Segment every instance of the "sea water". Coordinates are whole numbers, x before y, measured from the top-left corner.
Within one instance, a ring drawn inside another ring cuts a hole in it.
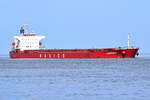
[[[145,58],[139,57],[132,59],[10,59],[6,57],[1,57],[0,60],[0,100],[150,100],[150,58]]]

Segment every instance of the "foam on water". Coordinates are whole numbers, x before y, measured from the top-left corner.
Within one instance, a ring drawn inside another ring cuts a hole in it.
[[[150,58],[146,58],[124,59],[80,59],[82,60],[76,59],[65,59],[67,60],[59,59],[42,59],[44,60],[36,59],[15,59],[1,58],[0,61],[0,99],[3,100],[149,100],[150,98]]]

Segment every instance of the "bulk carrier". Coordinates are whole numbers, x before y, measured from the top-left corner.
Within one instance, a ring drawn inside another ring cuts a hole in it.
[[[26,58],[27,59],[31,58],[30,59],[38,58],[36,59],[91,59],[108,58],[136,58],[134,57],[139,54],[138,53],[139,48],[136,48],[132,46],[130,46],[130,35],[128,35],[128,46],[126,47],[108,48],[89,49],[45,49],[44,45],[40,42],[41,40],[45,38],[45,36],[39,36],[34,33],[28,33],[28,25],[23,25],[20,30],[20,34],[18,36],[14,36],[14,41],[12,44],[12,49],[10,52],[10,58],[22,59]]]

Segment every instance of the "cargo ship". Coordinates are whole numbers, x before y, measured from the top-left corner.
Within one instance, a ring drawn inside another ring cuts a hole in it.
[[[128,46],[124,47],[110,48],[101,48],[77,49],[45,49],[45,47],[40,41],[46,37],[44,36],[40,36],[34,33],[28,33],[28,25],[23,25],[20,30],[20,34],[18,36],[14,36],[14,41],[12,44],[12,50],[9,52],[10,58],[19,59],[56,59],[92,59],[109,58],[135,58],[135,56],[139,54],[138,53],[139,48],[136,48],[132,46],[130,46],[130,35],[128,35]]]

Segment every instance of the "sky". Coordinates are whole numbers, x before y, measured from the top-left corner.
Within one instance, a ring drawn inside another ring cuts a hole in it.
[[[131,43],[132,45],[140,48],[140,53],[150,53],[150,45],[149,47],[150,39],[150,0],[23,0],[0,0],[0,43],[1,45],[0,54],[7,54],[11,49],[11,45],[13,40],[13,36],[19,34],[20,27],[24,24],[30,24],[30,31],[37,33],[39,35],[44,35],[47,37],[41,41],[45,44],[46,48],[77,48],[107,48],[123,46],[127,46],[127,36],[130,31],[131,35]]]

